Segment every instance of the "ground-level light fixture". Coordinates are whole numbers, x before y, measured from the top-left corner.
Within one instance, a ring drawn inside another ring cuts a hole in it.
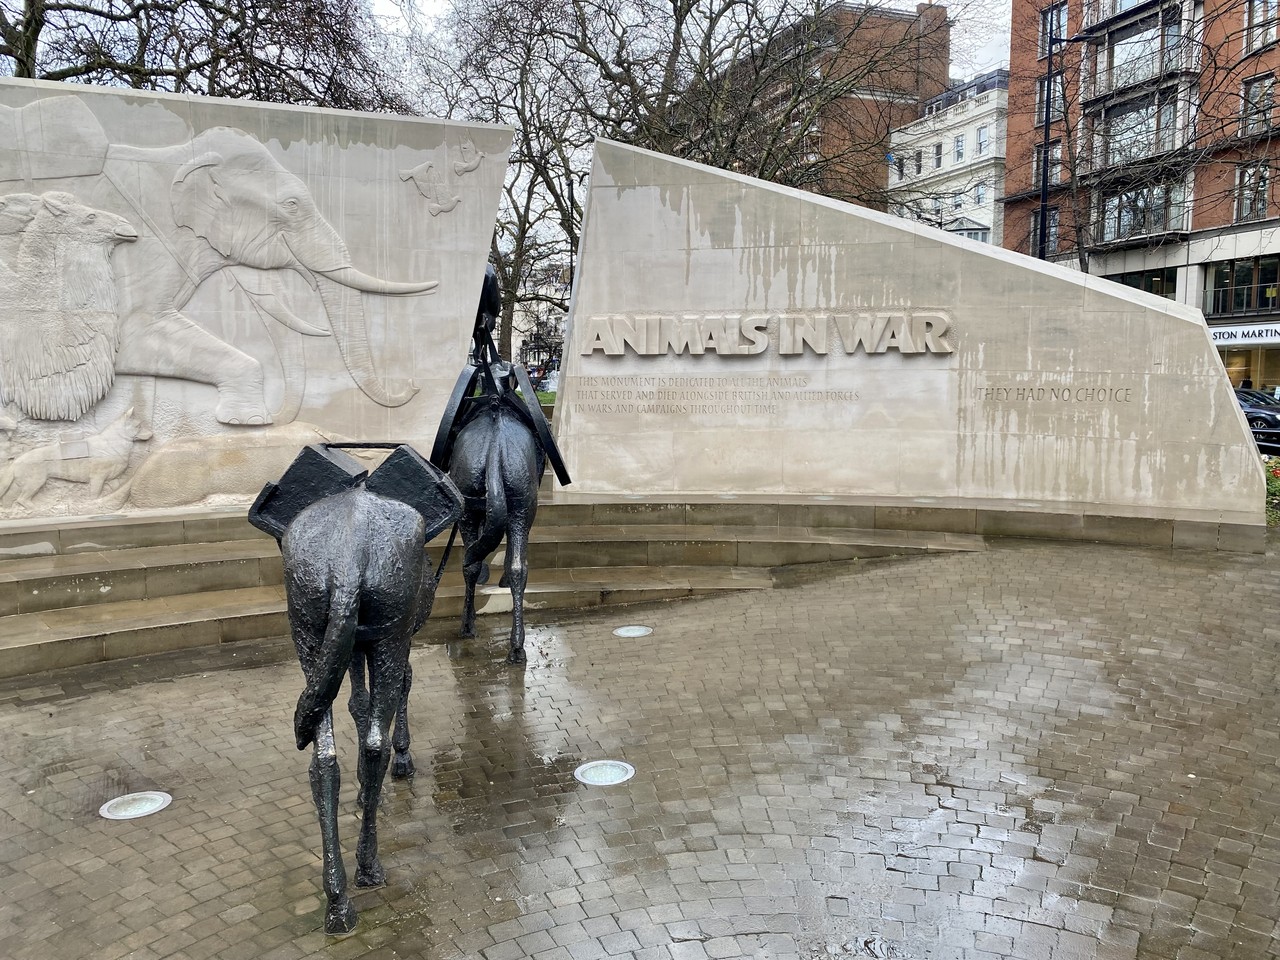
[[[129,820],[151,815],[167,807],[173,801],[170,794],[159,791],[144,791],[124,795],[108,801],[99,808],[99,815],[110,820]]]
[[[588,785],[599,786],[608,786],[620,784],[632,778],[635,773],[635,768],[630,764],[623,761],[613,760],[596,760],[581,765],[574,770],[574,777],[580,782]]]

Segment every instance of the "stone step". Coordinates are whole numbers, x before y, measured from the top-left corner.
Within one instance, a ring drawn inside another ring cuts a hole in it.
[[[68,607],[0,617],[0,678],[25,675],[51,669],[202,646],[284,636],[288,633],[283,587],[279,584],[142,599],[116,600],[91,606]],[[531,571],[525,599],[528,609],[571,609],[669,599],[733,590],[771,589],[773,582],[768,570],[715,566],[670,566],[662,568],[612,566],[605,568],[544,569]],[[464,589],[461,582],[441,584],[432,621],[460,616]],[[478,589],[477,611],[483,615],[509,612],[510,592],[492,583]]]
[[[803,498],[780,502],[733,499],[690,502],[624,498],[594,502],[543,501],[539,506],[535,530],[556,526],[660,526],[664,525],[798,529],[859,529],[881,533],[949,531],[959,534],[976,533],[972,517],[960,524],[955,511],[916,506],[886,507],[822,498]],[[36,521],[8,521],[0,525],[0,559],[99,552],[108,550],[245,540],[271,540],[247,523],[245,506],[218,508],[194,508],[135,515],[70,518]]]
[[[710,565],[736,567],[764,567],[884,556],[983,549],[983,538],[967,535],[829,528],[721,526],[670,524],[595,525],[580,526],[550,524],[533,529],[528,560],[533,570],[563,567]],[[171,596],[278,585],[283,581],[279,551],[273,539],[257,538],[94,551],[0,560],[0,617]],[[461,543],[455,544],[445,584],[461,577]],[[447,535],[440,536],[430,548],[437,564]]]

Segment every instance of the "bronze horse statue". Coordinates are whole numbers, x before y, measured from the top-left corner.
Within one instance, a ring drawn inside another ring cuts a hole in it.
[[[294,643],[306,682],[293,716],[297,749],[314,746],[309,775],[322,833],[326,934],[343,934],[355,929],[356,911],[348,895],[337,824],[340,777],[331,710],[346,673],[351,681],[349,708],[359,734],[358,782],[362,822],[356,849],[356,886],[370,888],[386,881],[378,854],[377,813],[383,782],[394,749],[393,777],[413,775],[406,710],[412,675],[408,660],[410,640],[429,617],[439,580],[424,547],[428,539],[458,519],[462,496],[411,448],[402,445],[369,477],[354,459],[318,445],[306,449],[278,484],[268,484],[250,512],[250,522],[277,537],[281,546],[288,613]]]
[[[571,483],[524,367],[502,361],[491,336],[502,305],[496,274],[491,265],[487,270],[473,333],[473,344],[468,365],[459,378],[439,428],[431,460],[438,468],[445,469],[465,500],[460,525],[465,551],[463,566],[465,597],[460,636],[475,637],[475,590],[489,579],[488,558],[506,537],[504,571],[499,583],[511,590],[513,612],[507,663],[525,664],[524,596],[527,584],[529,534],[537,512],[538,491],[548,460],[562,484]]]

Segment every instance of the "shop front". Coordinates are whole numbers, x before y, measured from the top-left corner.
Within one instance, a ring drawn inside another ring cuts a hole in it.
[[[1233,387],[1252,387],[1280,397],[1280,319],[1273,318],[1259,322],[1227,325],[1211,325],[1209,330]]]

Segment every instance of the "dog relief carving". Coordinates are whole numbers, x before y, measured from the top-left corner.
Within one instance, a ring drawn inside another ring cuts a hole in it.
[[[0,504],[31,508],[33,498],[51,478],[87,484],[90,497],[98,498],[108,483],[122,476],[129,466],[134,442],[150,440],[152,434],[148,426],[135,415],[133,408],[129,408],[103,431],[87,438],[56,441],[36,447],[17,456],[0,469]]]

